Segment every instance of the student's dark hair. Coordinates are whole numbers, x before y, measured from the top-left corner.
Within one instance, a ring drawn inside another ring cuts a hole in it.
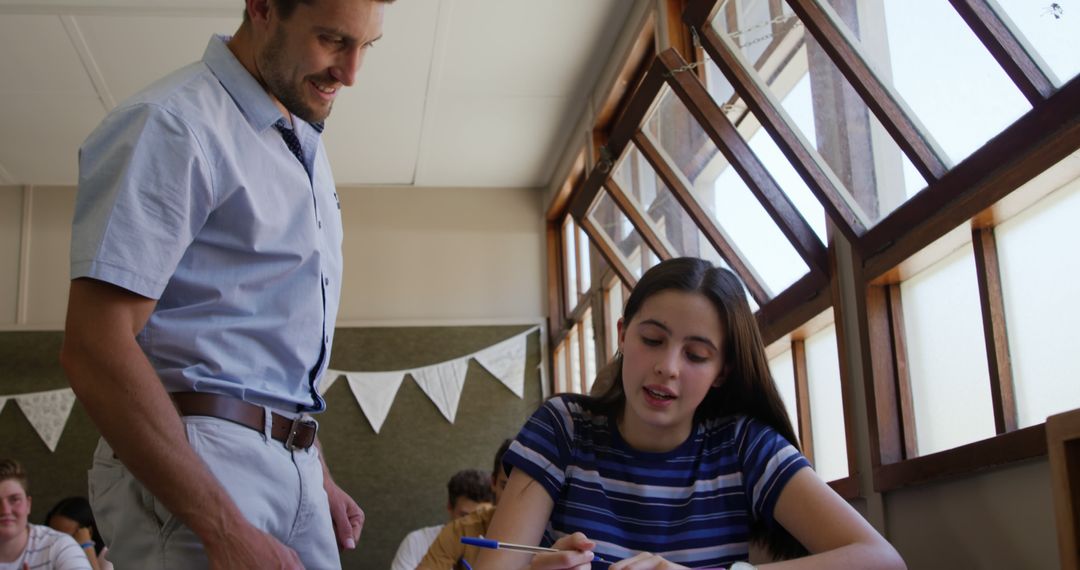
[[[49,526],[53,516],[62,516],[73,520],[81,527],[89,527],[92,531],[92,539],[95,544],[95,551],[99,553],[103,549],[104,544],[97,527],[89,501],[83,497],[68,497],[60,501],[50,509],[44,518],[44,525]]]
[[[29,496],[29,487],[27,474],[20,463],[14,459],[0,458],[0,482],[11,479],[17,481],[22,487],[25,493]]]
[[[447,485],[449,506],[453,507],[459,498],[463,497],[476,502],[485,502],[490,503],[494,502],[494,496],[492,488],[490,475],[481,470],[475,469],[466,469],[453,474]]]
[[[503,466],[502,458],[514,440],[507,437],[502,443],[495,454],[492,471],[492,476],[493,478],[497,476],[499,471]]]
[[[660,292],[670,290],[700,293],[710,300],[720,315],[726,377],[719,387],[712,388],[695,412],[695,421],[738,415],[745,415],[769,425],[798,449],[799,443],[769,369],[762,338],[741,281],[730,271],[698,258],[683,257],[666,260],[646,271],[629,296],[622,316],[624,327],[629,325],[646,300]],[[622,355],[617,355],[614,361],[597,376],[609,375],[613,378],[601,393],[586,399],[594,409],[612,417],[621,414],[625,404],[625,394],[622,381]],[[751,539],[766,546],[772,555],[779,558],[791,558],[806,554],[805,548],[779,525],[769,527],[756,520],[751,527]]]

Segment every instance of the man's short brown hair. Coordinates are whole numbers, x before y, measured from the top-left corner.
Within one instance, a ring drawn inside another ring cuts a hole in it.
[[[28,494],[29,490],[28,485],[28,477],[26,472],[18,461],[11,459],[0,459],[0,482],[13,479],[20,483],[24,491]]]
[[[305,4],[309,5],[313,4],[316,0],[270,0],[283,20],[289,19],[299,4]],[[372,0],[374,1],[388,4],[394,2],[394,0]],[[249,17],[245,7],[243,14],[244,21],[247,21]]]

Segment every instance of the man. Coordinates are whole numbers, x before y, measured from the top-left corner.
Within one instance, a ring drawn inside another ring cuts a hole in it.
[[[443,526],[417,568],[419,570],[450,570],[459,566],[459,562],[464,561],[459,567],[470,568],[476,562],[479,555],[479,548],[472,546],[466,546],[461,543],[461,537],[474,537],[485,535],[508,479],[508,475],[502,464],[502,458],[513,441],[507,438],[500,446],[495,455],[493,469],[490,478],[490,483],[494,498],[494,506],[488,505],[477,509],[468,515],[455,519]]]
[[[91,564],[83,549],[71,536],[54,530],[46,526],[28,524],[28,515],[31,509],[32,500],[28,493],[28,477],[19,462],[9,459],[0,459],[0,568],[22,570],[29,568],[36,570],[91,570]]]
[[[62,362],[72,387],[102,434],[90,476],[90,499],[117,568],[338,568],[341,548],[355,548],[364,517],[356,503],[334,483],[318,451],[315,422],[306,415],[326,408],[315,387],[328,364],[340,292],[342,230],[339,203],[319,133],[340,89],[352,85],[367,49],[382,35],[383,0],[246,0],[245,19],[233,37],[212,37],[202,60],[158,81],[111,112],[80,149],[80,172],[71,250],[72,277]]]
[[[479,508],[490,507],[494,497],[491,476],[484,471],[473,469],[467,469],[458,472],[447,482],[448,496],[447,511],[450,522],[471,513]],[[391,566],[391,570],[415,570],[444,525],[440,524],[415,530],[406,535],[399,547]]]

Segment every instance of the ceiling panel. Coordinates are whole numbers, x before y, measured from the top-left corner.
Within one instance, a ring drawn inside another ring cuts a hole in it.
[[[438,86],[440,93],[524,96],[583,96],[582,81],[599,70],[599,64],[605,61],[633,3],[622,0],[499,0],[459,0],[452,3],[442,78]]]
[[[340,185],[412,184],[414,174],[424,107],[423,93],[382,94],[350,93],[346,91],[340,95],[326,124],[324,139],[336,182]]]
[[[60,92],[82,94],[95,94],[93,86],[64,28],[59,15],[4,15],[0,20],[0,74],[0,93],[37,93]]]
[[[100,16],[78,16],[75,20],[115,102],[119,103],[154,81],[185,65],[200,60],[211,35],[215,33],[231,34],[240,24],[239,10],[235,18],[131,16],[116,15]]]
[[[0,138],[0,162],[17,184],[71,185],[77,183],[77,150],[92,130],[104,117],[104,109],[95,95],[41,94],[0,94],[0,122],[4,129],[4,136]]]
[[[431,125],[426,129],[416,186],[539,187],[547,183],[552,165],[552,146],[562,136],[567,116],[576,115],[571,100],[564,98],[453,97],[443,96],[430,115]]]

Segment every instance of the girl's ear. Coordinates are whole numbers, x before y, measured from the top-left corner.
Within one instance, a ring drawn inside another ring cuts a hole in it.
[[[621,353],[623,344],[625,340],[626,330],[624,326],[624,320],[620,317],[617,322],[618,340],[618,349]]]

